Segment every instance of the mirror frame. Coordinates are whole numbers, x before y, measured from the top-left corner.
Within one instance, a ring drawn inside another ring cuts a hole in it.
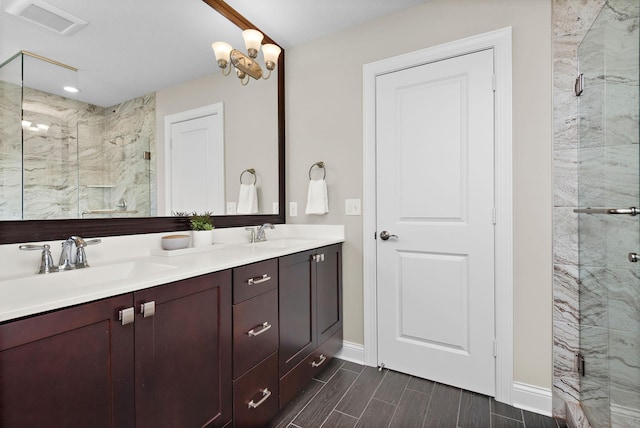
[[[87,237],[101,237],[190,230],[189,218],[185,217],[141,217],[135,218],[73,219],[49,220],[14,220],[0,221],[0,244],[7,244],[65,239],[72,235]],[[278,186],[279,214],[271,214],[220,216],[213,216],[215,228],[222,228],[258,225],[265,223],[281,224],[285,223],[285,135],[285,102],[284,98],[285,50],[282,49],[278,62],[278,175],[279,179]],[[202,0],[242,30],[250,28],[259,29],[239,13],[222,0]],[[264,42],[278,44],[265,34]]]

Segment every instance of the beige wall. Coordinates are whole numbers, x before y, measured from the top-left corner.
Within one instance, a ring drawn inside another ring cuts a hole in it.
[[[156,129],[158,153],[158,207],[161,215],[170,215],[170,213],[162,214],[165,203],[164,145],[165,139],[164,120],[165,116],[175,114],[220,102],[224,103],[225,139],[225,200],[238,202],[240,174],[246,169],[253,167],[256,171],[260,213],[269,214],[273,213],[273,202],[278,202],[278,183],[277,73],[268,80],[256,81],[252,78],[247,86],[242,86],[235,74],[225,77],[217,67],[209,76],[156,92]],[[250,178],[246,173],[242,181],[249,184]],[[214,213],[221,216],[226,213]]]
[[[551,388],[552,370],[552,330],[551,326],[552,290],[552,193],[551,6],[551,0],[431,0],[422,5],[288,50],[286,58],[287,200],[297,202],[299,216],[286,218],[291,223],[346,224],[344,265],[345,340],[363,344],[362,217],[344,216],[344,199],[363,198],[362,111],[362,68],[364,64],[508,26],[513,28],[513,71],[514,301],[514,381]],[[326,163],[330,213],[321,217],[304,215],[309,166],[320,159]]]

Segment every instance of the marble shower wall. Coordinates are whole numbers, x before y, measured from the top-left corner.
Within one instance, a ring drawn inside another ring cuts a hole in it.
[[[581,402],[593,424],[598,427],[608,427],[611,403],[613,426],[631,426],[639,421],[622,416],[616,409],[639,408],[640,361],[631,361],[638,352],[634,347],[637,342],[640,295],[630,295],[627,284],[638,284],[637,271],[630,269],[625,255],[636,248],[640,239],[637,218],[577,215],[571,211],[578,205],[596,207],[609,206],[625,207],[637,205],[638,197],[638,1],[610,0],[597,20],[597,16],[605,2],[600,0],[553,0],[554,42],[554,376],[553,415],[564,416],[565,402]],[[574,369],[573,356],[580,344],[588,362],[587,376],[580,379]],[[585,93],[578,100],[573,94],[573,82],[578,70],[577,57],[580,56],[580,69],[585,75]],[[589,37],[580,43],[592,25]],[[578,231],[580,231],[580,249],[578,249]],[[603,50],[613,54],[604,57]],[[577,287],[582,277],[582,290]]]
[[[23,96],[20,87],[6,82],[0,82],[0,219],[88,218],[105,215],[82,215],[85,210],[114,209],[121,198],[125,199],[129,210],[136,210],[135,214],[113,214],[118,216],[129,215],[142,216],[155,215],[155,162],[143,159],[143,152],[149,151],[155,161],[155,94],[146,95],[108,108],[103,108],[35,90],[25,87]],[[44,124],[50,127],[46,130],[21,129],[21,107],[25,119],[35,124]]]
[[[22,193],[22,176],[21,171],[22,163],[21,132],[21,90],[19,86],[0,80],[0,219],[22,219],[22,211],[21,197]]]

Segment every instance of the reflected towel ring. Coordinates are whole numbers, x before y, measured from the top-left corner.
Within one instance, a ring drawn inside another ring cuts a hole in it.
[[[257,177],[254,168],[250,168],[243,171],[240,176],[240,184],[244,184],[242,182],[242,178],[245,173],[249,173],[253,175],[254,179],[254,180],[253,184],[255,185],[257,181]]]
[[[311,172],[315,166],[316,167],[321,168],[323,171],[323,180],[326,179],[326,172],[325,165],[323,161],[320,161],[313,164],[312,165],[309,170],[309,179],[312,180],[311,176]]]

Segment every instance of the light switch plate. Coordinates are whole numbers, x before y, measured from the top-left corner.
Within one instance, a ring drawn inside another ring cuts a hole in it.
[[[349,216],[357,216],[361,215],[361,200],[359,199],[346,199],[345,202],[345,214]]]
[[[227,202],[226,207],[226,214],[229,215],[233,215],[237,214],[237,211],[236,202]]]
[[[294,217],[298,215],[298,211],[297,202],[290,202],[289,205],[289,216]]]

